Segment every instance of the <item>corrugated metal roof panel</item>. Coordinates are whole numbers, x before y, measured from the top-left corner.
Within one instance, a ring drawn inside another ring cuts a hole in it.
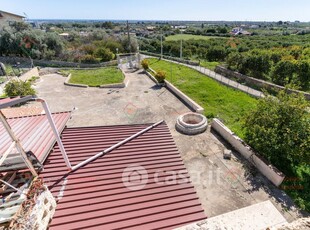
[[[32,116],[37,115],[44,114],[44,110],[42,107],[38,107],[33,106],[29,107],[15,107],[3,109],[1,110],[5,117],[8,118],[15,118],[27,116]]]
[[[25,151],[32,151],[36,156],[40,162],[43,162],[47,156],[50,150],[53,146],[56,140],[55,139],[53,133],[46,116],[44,115],[38,115],[34,116],[30,116],[15,118],[7,119],[7,120],[15,134],[19,139]],[[71,115],[71,112],[65,112],[61,113],[56,113],[52,114],[54,120],[59,133],[61,133]],[[12,141],[4,127],[0,121],[0,154],[3,154],[9,147]]]
[[[67,169],[58,147],[56,146],[45,162],[44,170],[41,175],[47,183],[54,196],[59,196],[63,193],[63,197],[59,200],[55,214],[49,229],[171,229],[206,218],[200,204],[195,191],[189,180],[189,176],[166,124],[161,124],[118,148],[75,171],[67,174]],[[124,126],[90,127],[82,128],[66,128],[62,134],[62,140],[71,163],[74,165],[140,131],[149,125],[126,125]],[[122,179],[123,171],[131,164],[143,166],[148,174],[148,182],[141,190],[131,190],[124,185]],[[171,177],[171,172],[177,172],[175,182],[170,183],[165,181]]]

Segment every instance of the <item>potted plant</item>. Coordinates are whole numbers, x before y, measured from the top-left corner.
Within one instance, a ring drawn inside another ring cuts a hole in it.
[[[165,71],[159,70],[155,75],[156,80],[158,81],[158,85],[162,85],[161,86],[165,85],[166,72]]]
[[[141,64],[144,70],[147,71],[149,68],[149,61],[146,59],[145,59],[141,61]]]

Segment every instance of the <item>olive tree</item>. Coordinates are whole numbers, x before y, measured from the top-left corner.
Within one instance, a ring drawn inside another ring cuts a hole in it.
[[[284,91],[280,91],[277,96],[278,97],[268,96],[259,100],[257,107],[246,116],[244,124],[245,134],[245,139],[252,147],[263,155],[275,165],[280,168],[289,171],[294,167],[306,163],[310,158],[310,123],[309,104],[302,95],[292,94],[288,94]]]

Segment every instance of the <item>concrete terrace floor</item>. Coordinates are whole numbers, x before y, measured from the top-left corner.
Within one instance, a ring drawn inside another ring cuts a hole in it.
[[[234,152],[232,160],[224,160],[222,154],[224,149],[229,147],[218,135],[209,129],[205,133],[194,136],[182,135],[175,130],[175,121],[179,115],[191,110],[165,88],[158,87],[141,71],[127,73],[130,80],[128,87],[120,89],[78,88],[64,85],[65,78],[57,74],[43,75],[35,87],[39,96],[47,100],[52,112],[57,112],[75,109],[72,118],[68,123],[68,127],[92,126],[149,123],[154,123],[160,120],[165,120],[169,127],[190,175],[205,213],[209,217],[215,216],[264,201],[270,200],[289,222],[293,221],[299,215],[289,198],[281,191],[272,185],[245,161],[238,153]]]

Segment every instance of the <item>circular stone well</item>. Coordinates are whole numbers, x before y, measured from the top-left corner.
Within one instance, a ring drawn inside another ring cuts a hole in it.
[[[191,112],[182,115],[178,117],[176,124],[176,129],[180,132],[189,135],[193,135],[198,134],[204,132],[207,128],[208,122],[207,124],[207,119],[204,115],[196,113]]]

